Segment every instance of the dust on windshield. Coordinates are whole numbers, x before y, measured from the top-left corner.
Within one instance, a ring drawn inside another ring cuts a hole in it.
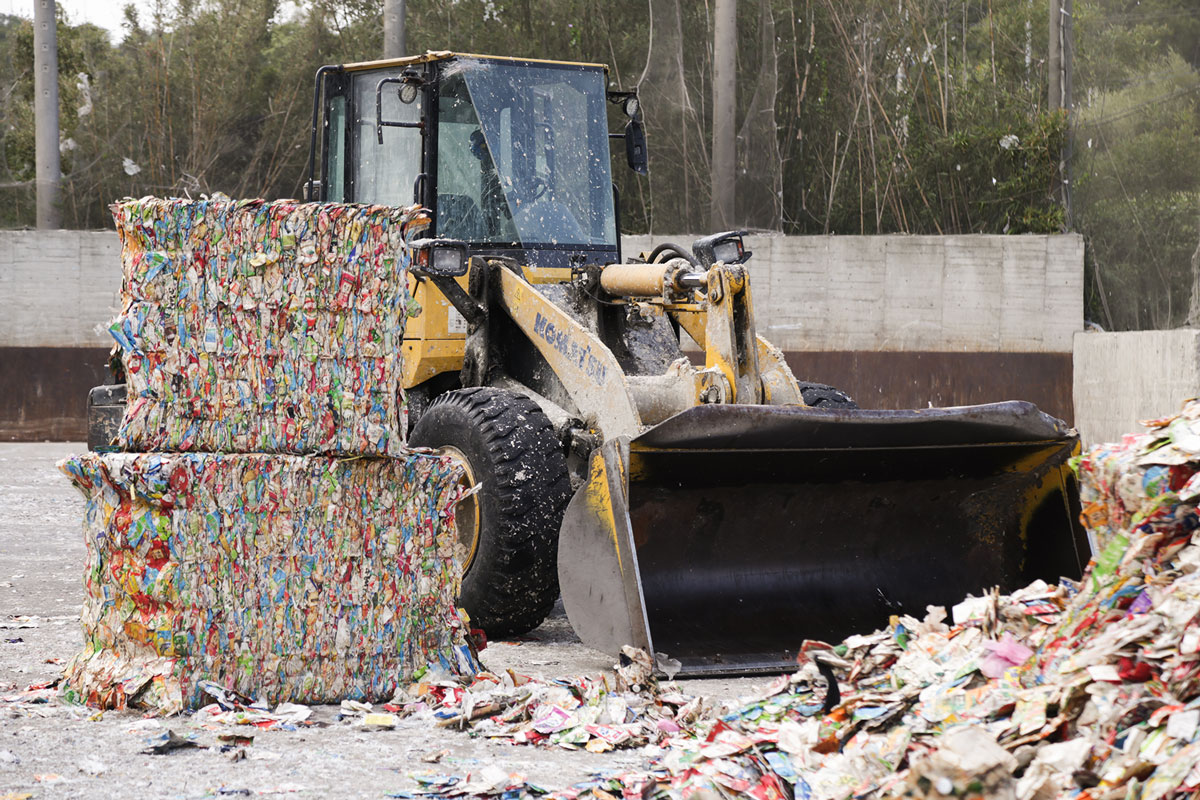
[[[605,111],[605,76],[601,69],[540,67],[460,58],[445,68],[439,94],[438,128],[437,227],[440,235],[472,242],[523,245],[616,245],[616,235]]]

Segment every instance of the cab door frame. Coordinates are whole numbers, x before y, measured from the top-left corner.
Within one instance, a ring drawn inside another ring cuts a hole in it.
[[[351,169],[353,141],[351,121],[358,117],[379,119],[378,109],[361,109],[357,107],[352,89],[354,75],[366,69],[348,69],[340,64],[318,68],[314,93],[314,113],[310,146],[309,173],[305,194],[307,200],[326,202],[362,202],[357,196],[356,170]],[[398,77],[416,84],[421,94],[421,113],[417,125],[383,122],[384,127],[396,126],[419,129],[421,137],[420,162],[414,183],[411,202],[432,209],[436,199],[433,184],[436,172],[437,126],[430,121],[436,120],[437,89],[439,70],[437,61],[395,66],[402,72],[381,78],[380,83],[395,84]],[[333,197],[331,191],[331,169],[339,168],[343,197]],[[335,116],[331,108],[336,97],[344,102],[340,131],[334,131]],[[331,141],[335,143],[340,132],[340,157],[331,165]],[[316,177],[316,155],[320,136],[320,179]],[[376,91],[367,94],[376,98],[382,85],[376,84]],[[376,69],[386,68],[385,64],[378,64]]]

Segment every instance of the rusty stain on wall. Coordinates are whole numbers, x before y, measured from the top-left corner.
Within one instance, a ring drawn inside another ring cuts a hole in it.
[[[846,391],[864,408],[912,408],[974,404],[1010,400],[1027,400],[1050,414],[1073,424],[1072,385],[1072,356],[1068,353],[888,352],[853,351],[833,352],[791,352],[784,354],[798,379],[830,384]],[[89,388],[109,381],[106,365],[108,350],[100,348],[0,347],[0,382],[5,400],[0,406],[0,440],[86,440],[86,399]]]
[[[0,430],[0,440],[17,441],[86,441],[87,394],[91,387],[110,382],[107,366],[108,348],[37,347],[0,347]]]

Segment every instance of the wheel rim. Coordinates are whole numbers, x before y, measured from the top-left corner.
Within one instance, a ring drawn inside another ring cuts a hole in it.
[[[474,561],[478,548],[481,529],[481,518],[478,491],[459,501],[455,510],[455,523],[457,531],[457,540],[465,554],[462,559],[462,571],[465,576]],[[443,450],[454,457],[462,465],[463,477],[458,484],[468,491],[476,487],[476,480],[470,462],[463,452],[452,446],[444,446]]]

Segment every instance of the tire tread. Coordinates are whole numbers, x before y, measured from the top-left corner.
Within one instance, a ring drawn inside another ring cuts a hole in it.
[[[478,626],[494,639],[530,631],[544,620],[558,596],[557,565],[557,534],[571,492],[565,458],[551,423],[538,406],[526,396],[488,387],[475,387],[446,393],[434,399],[415,427],[409,441],[414,445],[437,446],[456,443],[450,440],[463,435],[461,425],[476,431],[489,464],[483,466],[494,481],[495,515],[483,532],[475,560],[464,579],[460,600]]]

